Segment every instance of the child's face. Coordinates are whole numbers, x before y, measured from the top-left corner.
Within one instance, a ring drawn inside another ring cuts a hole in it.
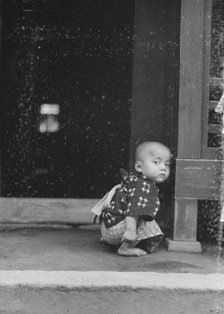
[[[161,146],[156,146],[153,150],[151,149],[146,149],[143,153],[140,159],[141,160],[136,161],[135,168],[138,172],[142,172],[145,176],[151,180],[156,183],[161,183],[165,181],[169,176],[170,172],[170,164],[171,154],[169,150],[165,147]]]

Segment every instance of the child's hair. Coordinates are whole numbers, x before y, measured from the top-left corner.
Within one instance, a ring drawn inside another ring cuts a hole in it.
[[[158,146],[162,147],[166,149],[170,152],[170,156],[171,154],[170,150],[167,146],[160,142],[150,141],[145,141],[145,142],[138,144],[135,151],[135,161],[139,160],[141,157],[142,153],[146,148],[147,147],[151,146],[152,152],[153,150],[156,146]]]

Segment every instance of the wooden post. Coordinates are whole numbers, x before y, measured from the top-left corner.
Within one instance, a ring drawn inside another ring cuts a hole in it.
[[[135,36],[133,56],[133,76],[132,99],[133,99],[131,117],[131,157],[130,164],[133,165],[133,157],[135,148],[138,143],[147,140],[167,141],[167,131],[163,122],[163,118],[164,110],[167,110],[167,104],[164,100],[164,94],[166,81],[165,74],[165,70],[167,46],[166,42],[167,40],[167,8],[170,2],[169,0],[157,1],[159,0],[137,0],[135,7]]]
[[[197,211],[199,195],[195,191],[200,190],[200,184],[203,184],[202,167],[196,162],[200,162],[202,146],[202,125],[203,91],[203,82],[204,70],[203,66],[204,46],[204,28],[208,3],[212,0],[182,0],[181,15],[180,58],[179,98],[178,138],[178,154],[176,162],[175,188],[174,205],[174,219],[172,239],[167,239],[167,249],[173,251],[184,251],[201,252],[201,246],[197,239]],[[183,178],[183,172],[177,170],[181,165],[188,175]],[[192,189],[190,195],[186,195],[186,185]],[[195,182],[194,173],[198,171],[198,176]],[[181,185],[184,190],[179,190]]]
[[[201,146],[201,122],[202,100],[203,65],[203,37],[204,15],[204,0],[182,0],[181,15],[180,56],[179,101],[179,118],[178,141],[178,158],[200,158]]]

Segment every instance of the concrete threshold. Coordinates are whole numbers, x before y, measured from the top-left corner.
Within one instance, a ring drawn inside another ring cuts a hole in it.
[[[159,289],[191,291],[215,291],[224,292],[224,274],[217,273],[209,274],[200,274],[170,273],[166,274],[162,273],[146,272],[125,272],[103,271],[89,271],[85,272],[79,271],[53,271],[31,270],[18,270],[8,271],[0,270],[0,288],[16,288],[20,287],[36,289],[69,290],[73,291],[83,289],[90,290],[105,289],[118,290],[127,289],[132,290],[151,289]]]

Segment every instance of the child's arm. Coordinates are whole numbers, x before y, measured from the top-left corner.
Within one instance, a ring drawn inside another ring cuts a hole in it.
[[[137,221],[135,217],[133,217],[127,216],[125,219],[127,228],[123,236],[123,237],[122,241],[126,241],[133,242],[136,240],[137,234],[136,235],[137,227]]]

